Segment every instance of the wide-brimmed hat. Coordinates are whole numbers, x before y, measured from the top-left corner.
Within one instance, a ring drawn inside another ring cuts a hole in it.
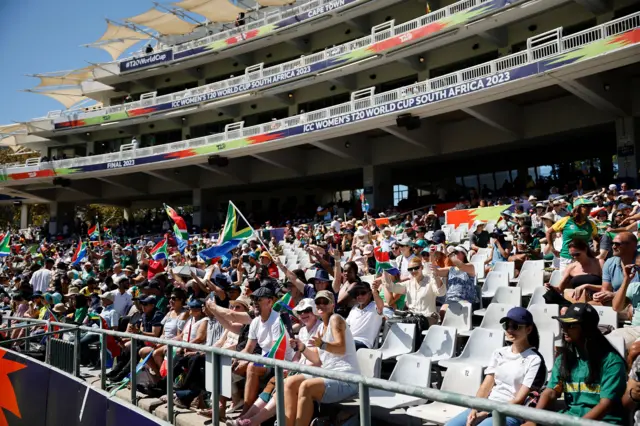
[[[64,295],[67,296],[79,295],[80,289],[76,286],[70,286],[68,289],[68,293]]]
[[[65,304],[63,303],[58,303],[57,304],[56,303],[52,309],[54,313],[65,313],[67,312],[67,308]]]
[[[245,296],[241,296],[236,299],[229,302],[231,306],[236,305],[240,305],[244,307],[247,311],[251,308],[250,307],[251,302],[249,298]]]

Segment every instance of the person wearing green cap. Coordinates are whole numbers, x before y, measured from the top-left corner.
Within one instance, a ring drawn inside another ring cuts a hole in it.
[[[596,224],[588,218],[590,211],[594,203],[584,198],[577,198],[574,202],[574,208],[570,216],[563,217],[547,230],[546,235],[548,243],[552,248],[556,234],[562,234],[562,247],[559,253],[554,248],[554,254],[560,258],[560,271],[562,272],[573,260],[570,255],[569,250],[569,243],[574,239],[582,239],[589,243],[598,235],[598,230]],[[597,252],[597,246],[595,251]]]

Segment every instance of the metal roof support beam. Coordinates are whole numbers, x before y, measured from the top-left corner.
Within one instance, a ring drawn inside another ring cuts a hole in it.
[[[357,77],[354,73],[349,75],[332,78],[328,81],[330,82],[351,91],[358,90]]]
[[[197,164],[196,166],[206,171],[217,175],[226,177],[232,180],[242,184],[246,184],[250,183],[250,173],[245,169],[242,174],[238,173],[237,168],[231,165],[226,167],[222,168],[218,166],[206,164]]]
[[[105,183],[122,189],[131,190],[141,195],[148,193],[146,182],[142,183],[137,179],[127,179],[127,183],[118,182],[116,177],[99,177],[95,179]]]
[[[594,14],[598,15],[607,12],[611,10],[611,0],[575,0],[576,3],[582,6]]]
[[[603,81],[599,75],[594,75],[587,77],[574,80],[564,79],[557,84],[561,87],[600,111],[606,112],[614,116],[626,116],[631,115],[630,108],[621,100],[624,90],[623,85],[611,84]]]
[[[503,48],[509,46],[508,39],[508,31],[506,26],[487,30],[487,31],[478,34],[478,36],[490,42],[498,47]]]
[[[413,70],[417,72],[422,72],[427,70],[427,60],[429,54],[425,53],[418,56],[407,57],[407,58],[398,59],[397,62],[407,66]]]
[[[486,124],[509,134],[516,138],[521,139],[523,135],[523,120],[521,108],[516,105],[505,100],[501,100],[466,108],[462,108],[463,111]]]
[[[370,149],[363,144],[367,143],[356,135],[351,136],[312,142],[309,144],[322,150],[349,161],[362,166],[370,164]]]
[[[174,173],[170,176],[163,173],[159,171],[144,171],[143,173],[155,178],[171,183],[177,184],[193,190],[194,185],[182,178],[180,178],[178,174]]]
[[[304,176],[306,173],[306,168],[303,161],[300,161],[300,158],[295,158],[280,151],[274,151],[270,152],[266,152],[252,155],[254,158],[279,168],[288,170],[292,172],[297,176]]]

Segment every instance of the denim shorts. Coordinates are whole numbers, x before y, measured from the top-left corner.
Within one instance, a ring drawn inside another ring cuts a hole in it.
[[[354,397],[358,392],[358,385],[356,384],[326,378],[322,378],[325,386],[325,391],[320,402],[326,404],[331,404],[340,402]],[[307,374],[303,374],[307,379],[314,378],[318,378]]]

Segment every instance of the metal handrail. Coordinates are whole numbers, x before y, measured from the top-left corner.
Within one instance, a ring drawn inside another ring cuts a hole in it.
[[[321,52],[306,56],[271,67],[254,70],[250,67],[246,68],[244,75],[177,92],[162,96],[137,101],[121,105],[108,106],[94,109],[84,114],[85,108],[79,108],[62,111],[55,111],[55,118],[72,116],[76,119],[88,118],[104,114],[108,114],[140,108],[144,108],[197,95],[204,94],[244,84],[248,84],[255,80],[288,71],[296,70],[322,62],[339,55],[343,55],[403,34],[441,19],[455,13],[477,7],[483,4],[493,2],[493,0],[459,0],[458,2],[414,19],[397,26],[391,21],[384,23],[386,29],[378,33],[374,32],[375,26],[371,34],[341,45],[328,48]],[[31,121],[53,117],[50,112],[47,117],[37,118]],[[229,96],[235,95],[239,93],[230,93]],[[264,64],[258,64],[253,67],[258,67]]]
[[[218,378],[221,365],[221,357],[228,357],[269,366],[275,367],[278,424],[285,424],[284,413],[280,408],[284,406],[284,371],[289,370],[308,374],[318,377],[327,378],[359,385],[360,425],[370,426],[370,403],[368,396],[368,389],[373,388],[453,405],[468,407],[492,413],[496,424],[504,424],[504,416],[520,418],[547,425],[568,426],[603,426],[607,423],[511,404],[498,403],[487,399],[443,391],[349,373],[334,371],[287,361],[277,360],[257,355],[208,346],[114,331],[40,320],[10,317],[6,320],[28,321],[38,325],[45,324],[72,329],[76,332],[75,346],[79,346],[78,331],[94,332],[101,335],[101,372],[103,390],[106,370],[106,345],[105,336],[109,336],[132,339],[131,354],[137,353],[137,341],[143,341],[167,346],[168,365],[172,365],[171,360],[173,347],[188,349],[211,354],[213,359],[213,425],[218,424],[218,404],[220,393]],[[167,368],[167,390],[170,397],[173,393],[173,368]],[[136,401],[136,376],[131,374],[131,400],[134,405]],[[168,397],[168,418],[173,419],[173,398]],[[131,362],[131,373],[135,372],[136,363]],[[363,412],[369,415],[363,417]]]
[[[572,35],[559,38],[492,61],[397,89],[322,109],[242,129],[234,132],[220,133],[214,135],[129,151],[41,163],[40,166],[30,168],[26,166],[4,169],[5,174],[16,172],[30,172],[53,167],[54,169],[78,167],[86,165],[140,158],[209,145],[219,144],[240,138],[250,137],[271,132],[275,128],[282,130],[301,125],[338,117],[375,106],[383,106],[405,98],[409,95],[428,94],[483,77],[506,71],[564,53],[601,39],[640,27],[640,11],[632,14]],[[561,28],[557,33],[561,35]]]

